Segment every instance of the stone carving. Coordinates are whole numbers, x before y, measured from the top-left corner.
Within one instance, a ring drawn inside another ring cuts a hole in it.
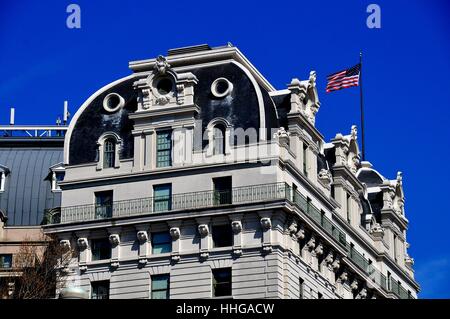
[[[78,238],[77,240],[77,244],[80,249],[82,250],[86,249],[88,245],[88,241],[87,238]]]
[[[357,138],[357,127],[356,125],[352,125],[351,128],[351,134],[350,132],[351,138],[356,140]]]
[[[333,252],[330,251],[324,259],[324,260],[326,264],[331,266],[334,260],[334,256]]]
[[[340,267],[340,258],[338,257],[336,257],[333,262],[332,265],[331,265],[334,271],[338,271]]]
[[[116,246],[120,244],[120,238],[118,234],[110,234],[109,236],[109,240],[111,244],[111,245]]]
[[[362,288],[360,292],[358,294],[355,299],[367,299],[367,290],[366,288]]]
[[[143,265],[147,264],[148,260],[147,262],[147,258],[140,258],[139,261],[138,261],[140,265]]]
[[[377,237],[382,238],[384,235],[384,229],[379,223],[375,222],[376,223],[372,224],[370,231],[371,234]]]
[[[166,72],[170,67],[170,66],[165,57],[161,55],[159,55],[156,59],[155,65],[154,68],[160,75],[164,75]]]
[[[148,235],[147,231],[138,231],[137,234],[137,238],[138,240],[141,244],[146,242],[148,239]]]
[[[177,253],[175,253],[171,255],[171,260],[176,263],[176,262],[180,261],[181,258],[179,254]]]
[[[178,240],[180,237],[180,231],[179,227],[171,227],[169,233],[170,231],[170,234],[172,238],[172,240]]]
[[[242,249],[233,249],[233,254],[238,257],[242,255],[243,251],[242,253]]]
[[[309,250],[313,250],[315,247],[315,242],[316,244],[315,238],[316,237],[312,236],[311,237],[307,243],[306,246]]]
[[[209,228],[207,224],[201,224],[199,225],[198,226],[198,230],[199,234],[203,237],[207,236],[209,233]]]
[[[233,233],[236,234],[240,233],[242,230],[242,223],[243,222],[235,220],[237,221],[232,221],[231,225]]]
[[[315,251],[316,255],[322,255],[324,252],[324,247],[322,243],[318,243],[314,251]]]
[[[263,217],[262,219],[261,217],[260,223],[264,231],[265,230],[271,229],[272,226],[271,221],[269,217]]]
[[[354,279],[350,286],[351,289],[353,290],[357,290],[359,285],[357,280],[355,279]]]
[[[318,174],[318,178],[321,183],[325,186],[329,186],[331,184],[332,180],[332,176],[330,171],[325,169],[321,169]]]
[[[72,247],[71,246],[70,240],[66,239],[62,240],[60,240],[60,245],[64,250],[68,250]]]
[[[303,224],[300,224],[298,227],[298,231],[295,235],[298,241],[299,240],[303,240],[305,237],[305,230]]]
[[[339,278],[341,282],[346,282],[348,279],[348,273],[347,271],[343,271],[340,275]]]
[[[119,262],[118,260],[114,260],[113,262],[112,260],[110,266],[113,268],[118,268],[119,266]]]
[[[294,219],[293,218],[290,222],[289,226],[288,227],[288,231],[291,236],[294,237],[298,230],[298,228],[297,221]]]
[[[278,139],[281,144],[288,144],[289,140],[290,133],[287,131],[286,131],[284,127],[280,127],[274,135],[274,139]]]
[[[406,253],[405,259],[405,263],[407,266],[412,267],[414,264],[414,259],[407,254]]]
[[[203,260],[208,258],[209,256],[209,252],[203,252],[200,254],[200,258],[203,259]]]

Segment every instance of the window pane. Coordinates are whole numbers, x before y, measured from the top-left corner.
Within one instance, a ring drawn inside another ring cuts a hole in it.
[[[151,277],[151,298],[154,299],[169,299],[170,283],[169,285],[170,276],[168,275],[155,275]]]
[[[95,217],[98,218],[108,218],[112,217],[113,199],[113,192],[111,191],[105,191],[103,192],[96,192],[95,195],[95,205],[96,203],[95,212]]]
[[[172,142],[171,140],[172,136],[172,132],[170,131],[163,131],[157,133],[157,167],[163,167],[170,166],[171,164],[171,154]]]
[[[110,243],[108,239],[96,239],[91,241],[92,260],[97,260],[110,259],[111,257],[111,248]]]
[[[161,232],[159,233],[153,233],[152,236],[152,252],[153,254],[166,253],[171,252],[172,244],[172,239],[169,233],[170,232]]]
[[[94,299],[109,299],[109,281],[99,281],[97,282],[92,282],[91,287],[91,298]]]
[[[0,255],[0,268],[11,268],[12,266],[12,254],[4,254]]]
[[[211,272],[213,272],[213,296],[215,297],[226,296],[231,296],[232,294],[231,279],[231,269],[229,268],[226,268],[222,269],[215,269]]]
[[[154,211],[163,211],[170,210],[171,208],[171,184],[166,184],[162,185],[155,185],[154,188]]]
[[[114,140],[110,139],[107,139],[104,144],[104,166],[105,168],[112,167],[114,166],[115,158],[115,144]]]

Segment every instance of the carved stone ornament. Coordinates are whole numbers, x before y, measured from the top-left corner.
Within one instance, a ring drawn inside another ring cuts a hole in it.
[[[68,250],[72,247],[71,246],[70,240],[66,239],[62,240],[60,240],[60,246],[64,249]]]
[[[287,138],[288,140],[290,133],[286,131],[284,127],[280,127],[274,135],[273,137],[276,139],[277,137],[278,139]]]
[[[414,258],[410,257],[407,253],[405,257],[405,262],[407,266],[412,267],[414,264]]]
[[[339,278],[341,281],[342,282],[346,282],[348,279],[348,273],[347,271],[343,271],[339,277]]]
[[[119,266],[119,261],[115,260],[111,262],[110,266],[113,268],[118,268]]]
[[[288,231],[291,236],[295,236],[296,232],[297,234],[298,229],[298,225],[296,220],[294,219],[293,218],[290,222],[289,226],[288,227]]]
[[[238,257],[242,255],[243,251],[242,253],[242,249],[233,249],[233,254]]]
[[[172,240],[178,240],[180,237],[180,231],[179,227],[171,227],[169,231],[170,234],[172,238]]]
[[[309,240],[306,245],[309,250],[310,250],[314,249],[315,245],[315,238],[313,235]]]
[[[209,253],[207,252],[203,252],[200,254],[200,258],[203,259],[207,259],[209,257]]]
[[[168,96],[158,96],[156,99],[156,104],[160,105],[164,105],[168,103],[169,103],[170,99]]]
[[[177,253],[175,253],[171,255],[171,260],[176,263],[177,262],[179,262],[181,258],[179,254]]]
[[[264,229],[262,230],[267,230],[271,229],[272,226],[271,221],[269,217],[264,217],[263,218],[262,217],[260,221],[261,227]]]
[[[324,260],[326,263],[326,264],[330,265],[332,264],[334,260],[334,256],[333,252],[328,252],[328,253]]]
[[[138,231],[137,234],[137,238],[138,240],[141,244],[146,242],[148,239],[148,235],[147,231]]]
[[[199,234],[203,237],[207,236],[209,233],[209,228],[207,224],[201,224],[199,225],[198,226],[198,230]]]
[[[116,246],[120,244],[120,238],[118,234],[112,234],[110,235],[109,236],[109,240],[111,244],[111,245]]]
[[[148,262],[147,258],[140,258],[139,260],[139,264],[142,265],[148,264],[146,263]]]
[[[353,290],[357,290],[359,285],[357,280],[356,279],[351,283],[350,288]]]
[[[351,132],[350,134],[352,139],[357,139],[357,127],[356,125],[352,125],[351,128]]]
[[[266,245],[263,245],[262,250],[263,248],[263,252],[264,254],[268,254],[272,252],[272,249],[273,251],[272,245],[268,244],[264,244]]]
[[[326,185],[329,185],[332,181],[332,176],[330,171],[325,169],[321,169],[318,174],[318,177],[321,182]]]
[[[301,223],[298,227],[298,231],[295,235],[298,240],[303,240],[305,237],[305,230],[303,225]]]
[[[336,271],[340,268],[340,258],[338,257],[333,261],[332,265],[331,265],[335,272]]]
[[[366,299],[367,297],[367,290],[368,289],[365,288],[361,289],[361,290],[356,297],[356,299]]]
[[[370,233],[375,236],[382,238],[384,235],[384,229],[379,223],[375,223],[371,226]]]
[[[160,55],[156,58],[156,60],[154,68],[159,74],[164,75],[169,68],[170,68],[170,64],[169,64],[164,56]]]
[[[88,245],[88,241],[87,238],[78,238],[77,240],[77,244],[78,246],[81,250],[86,249]]]
[[[240,221],[232,221],[231,225],[233,233],[236,234],[240,233],[242,230],[242,222]]]
[[[316,248],[315,249],[315,253],[318,255],[322,255],[324,252],[324,248],[322,243],[318,243]]]

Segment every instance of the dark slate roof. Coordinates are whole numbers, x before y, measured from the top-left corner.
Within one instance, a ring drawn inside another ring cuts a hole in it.
[[[10,171],[6,178],[5,191],[0,193],[0,210],[4,212],[8,219],[6,225],[13,226],[18,226],[39,225],[43,220],[44,210],[60,206],[61,197],[59,193],[53,193],[51,190],[51,184],[47,177],[49,173],[49,167],[63,161],[63,140],[61,139],[55,143],[47,142],[41,145],[39,141],[13,144],[4,142],[2,138],[0,141],[0,165],[7,167]]]
[[[285,95],[280,95],[272,96],[272,99],[276,107],[278,113],[279,123],[280,127],[284,127],[286,130],[288,127],[287,115],[290,111],[291,106],[290,99],[290,94],[283,94]]]
[[[381,185],[383,182],[383,180],[374,170],[370,169],[364,169],[359,172],[358,177],[359,180],[367,185],[367,187],[372,187]]]
[[[97,151],[97,142],[99,138],[103,133],[108,131],[117,133],[122,140],[120,159],[133,158],[134,143],[131,133],[133,126],[133,121],[128,118],[128,114],[134,112],[137,108],[137,93],[133,88],[133,83],[136,79],[129,79],[107,90],[95,98],[83,112],[78,119],[73,130],[70,141],[69,165],[73,165],[93,162],[96,161]],[[119,111],[111,114],[105,111],[103,107],[103,100],[105,96],[112,92],[119,93],[125,100],[125,106]]]
[[[279,127],[277,115],[274,103],[266,90],[261,87],[255,87],[251,80],[243,70],[233,63],[224,63],[219,65],[200,67],[194,66],[186,71],[191,72],[197,77],[198,83],[195,87],[194,102],[201,108],[197,118],[202,121],[202,135],[209,122],[215,118],[220,117],[225,118],[233,127],[245,129],[255,128],[259,140],[260,116],[260,111],[257,93],[257,88],[261,90],[264,105],[265,121],[268,133],[268,140],[272,137],[271,130]],[[70,144],[69,164],[73,165],[94,162],[97,155],[97,140],[106,131],[114,131],[122,138],[121,153],[120,159],[132,158],[133,154],[134,143],[131,133],[133,126],[133,121],[129,119],[128,115],[137,109],[137,91],[133,89],[133,83],[136,79],[132,78],[115,85],[99,95],[90,103],[77,120],[71,135]],[[125,107],[119,112],[111,114],[105,112],[102,106],[104,97],[111,92],[115,92],[121,95],[126,101]],[[234,85],[230,96],[226,98],[216,98],[211,92],[211,84],[219,77],[225,77]],[[207,141],[203,140],[201,144],[196,141],[195,149],[206,146]]]

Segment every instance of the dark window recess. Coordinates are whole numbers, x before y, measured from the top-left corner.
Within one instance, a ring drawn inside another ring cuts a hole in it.
[[[113,199],[113,191],[103,191],[101,192],[96,192],[95,195],[95,216],[97,219],[108,218],[112,217]]]
[[[63,181],[64,179],[64,177],[65,173],[63,172],[55,172],[55,178],[57,182]]]
[[[228,225],[218,225],[212,226],[212,236],[214,247],[227,247],[232,246],[233,238],[232,230],[230,224],[226,224]]]
[[[170,295],[170,277],[167,273],[163,275],[157,275],[151,276],[151,299],[169,299]]]
[[[171,252],[172,248],[172,239],[169,232],[158,232],[156,233],[152,233],[152,237],[151,241],[152,247],[152,254],[156,254],[165,253]]]
[[[220,269],[214,269],[212,270],[213,278],[213,297],[233,296],[232,295],[232,289],[231,272],[231,268],[224,268]]]
[[[0,254],[0,269],[3,268],[12,268],[12,254]]]
[[[110,259],[111,257],[111,246],[109,240],[110,239],[104,238],[100,239],[95,239],[91,240],[91,245],[92,259],[93,261],[97,260],[101,260]]]
[[[225,139],[225,133],[226,131],[224,126],[220,124],[217,124],[213,129],[213,154],[216,155],[221,154],[225,154],[225,144],[226,146]]]
[[[157,87],[158,93],[162,95],[166,95],[171,92],[173,88],[173,84],[171,80],[168,78],[163,78],[157,83]]]
[[[104,143],[104,162],[103,164],[104,168],[114,167],[115,163],[115,141],[112,139],[106,139]]]
[[[308,158],[307,154],[308,144],[307,146],[304,142],[303,145],[303,174],[304,172],[305,176],[308,176],[307,172]]]
[[[228,177],[213,178],[214,192],[214,202],[216,205],[227,204],[231,204],[232,202],[232,180],[231,176],[226,176]]]
[[[171,184],[164,184],[160,185],[154,185],[153,189],[154,193],[154,210],[155,212],[162,211],[166,211],[171,210]]]
[[[92,282],[91,287],[91,299],[109,299],[109,288],[110,284],[109,281],[99,281],[95,282]]]
[[[299,278],[299,299],[304,299],[304,280],[301,278]]]

